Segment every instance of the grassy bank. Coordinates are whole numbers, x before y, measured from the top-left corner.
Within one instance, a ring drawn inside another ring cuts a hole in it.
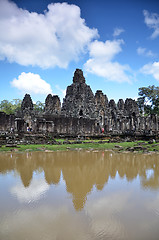
[[[58,140],[56,141],[61,143],[59,145],[55,145],[47,144],[49,145],[43,144],[35,145],[20,145],[12,147],[1,146],[0,149],[1,152],[8,151],[22,152],[25,151],[56,151],[75,150],[83,149],[88,150],[111,150],[118,151],[123,152],[121,151],[140,152],[153,152],[151,151],[159,152],[159,143],[150,143],[141,141],[133,142],[132,142],[110,143],[106,141],[100,141],[94,140],[90,142],[88,141],[84,141],[81,143],[75,143],[70,141],[71,145],[66,143],[62,140]]]

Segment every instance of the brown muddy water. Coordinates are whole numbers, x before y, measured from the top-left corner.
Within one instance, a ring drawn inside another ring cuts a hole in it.
[[[155,154],[149,155],[129,153],[117,153],[106,151],[68,151],[66,152],[51,152],[5,153],[0,153],[0,240],[108,240],[112,239],[115,240],[159,240],[159,155]]]

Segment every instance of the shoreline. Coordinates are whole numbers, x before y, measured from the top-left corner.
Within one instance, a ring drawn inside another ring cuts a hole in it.
[[[111,150],[117,152],[124,152],[145,153],[159,153],[159,143],[147,141],[143,141],[125,142],[109,142],[106,140],[98,141],[100,140],[84,141],[69,141],[58,139],[55,144],[34,144],[18,145],[8,144],[0,146],[0,152],[28,152],[26,151],[33,152],[38,151],[45,152],[66,151],[71,150],[69,151],[80,150],[87,150],[91,151],[100,150]]]

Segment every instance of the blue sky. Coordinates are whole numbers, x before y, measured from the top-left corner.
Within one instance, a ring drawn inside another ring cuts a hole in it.
[[[138,98],[138,87],[153,85],[158,86],[159,80],[159,2],[152,0],[72,0],[65,2],[61,1],[41,0],[16,0],[12,1],[4,0],[0,0],[0,85],[0,102],[4,99],[12,100],[18,98],[22,99],[25,93],[30,93],[34,102],[39,100],[44,102],[47,94],[51,93],[60,96],[61,102],[65,95],[66,87],[72,83],[73,74],[76,68],[81,68],[84,72],[87,84],[90,85],[94,93],[98,90],[102,90],[107,95],[108,99],[115,99],[116,103],[121,98]]]

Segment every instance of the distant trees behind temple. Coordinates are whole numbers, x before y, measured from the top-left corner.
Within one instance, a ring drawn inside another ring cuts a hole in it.
[[[36,104],[33,104],[34,108],[34,110],[36,110],[38,112],[42,112],[44,110],[45,104],[39,101],[37,101]]]
[[[159,115],[159,87],[155,87],[153,84],[152,86],[144,87],[139,88],[139,92],[138,95],[140,96],[137,100],[138,105],[141,113],[144,115],[155,114]]]
[[[13,99],[12,101],[4,100],[3,99],[0,103],[0,111],[5,112],[7,114],[14,114],[21,109],[21,105],[22,101],[21,99]],[[44,109],[44,103],[43,103],[39,101],[37,101],[35,105],[34,103],[34,109],[38,112],[42,112]]]
[[[22,100],[18,99],[13,99],[12,101],[4,100],[1,101],[0,106],[0,111],[5,112],[7,114],[13,114],[17,111],[20,110],[21,106],[21,104]]]

